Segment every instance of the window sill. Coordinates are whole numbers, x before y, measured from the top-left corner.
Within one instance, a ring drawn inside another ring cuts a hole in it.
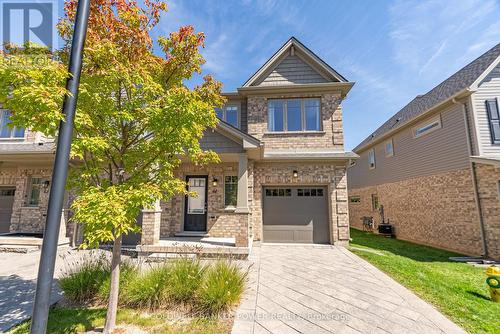
[[[234,206],[230,206],[226,207],[222,210],[225,212],[234,212],[236,211],[236,207]]]
[[[311,134],[322,135],[327,133],[324,131],[268,131],[263,133],[265,134],[263,135],[307,135]]]
[[[25,141],[25,140],[24,136],[23,138],[0,138],[0,143],[3,142],[20,142]]]
[[[20,208],[22,209],[39,209],[39,206],[37,205],[31,205],[27,206],[29,205],[25,205]]]

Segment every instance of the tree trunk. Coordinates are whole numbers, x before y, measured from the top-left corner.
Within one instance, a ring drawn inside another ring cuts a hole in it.
[[[120,265],[121,259],[121,252],[122,236],[120,235],[115,241],[113,247],[111,267],[111,272],[110,289],[108,306],[105,326],[104,331],[105,334],[111,334],[115,328],[116,324],[116,319],[118,302],[119,290]]]

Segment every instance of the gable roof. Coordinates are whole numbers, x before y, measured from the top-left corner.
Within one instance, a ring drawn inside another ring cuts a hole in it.
[[[400,128],[413,119],[425,113],[435,107],[454,97],[458,94],[474,85],[477,80],[483,73],[489,69],[491,65],[499,59],[500,55],[500,43],[458,71],[425,94],[417,96],[388,120],[357,146],[352,150],[355,152],[365,148],[393,130]]]
[[[261,141],[256,138],[248,134],[226,122],[220,119],[216,127],[216,130],[223,135],[229,134],[238,139],[242,140],[244,148],[257,148],[261,146]]]
[[[291,37],[276,53],[245,82],[242,87],[248,87],[256,85],[258,83],[273,70],[289,55],[295,58],[295,50],[300,54],[299,61],[303,62],[317,72],[318,76],[323,76],[326,82],[348,82],[347,80],[330,66],[294,37]]]

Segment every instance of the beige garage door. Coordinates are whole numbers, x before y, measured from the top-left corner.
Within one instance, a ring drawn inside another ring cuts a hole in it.
[[[297,187],[265,187],[263,191],[263,242],[310,243],[330,243],[329,236],[328,194],[326,187],[295,186]]]

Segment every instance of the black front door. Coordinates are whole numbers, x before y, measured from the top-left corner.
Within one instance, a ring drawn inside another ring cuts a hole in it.
[[[196,193],[198,197],[186,196],[185,203],[185,208],[184,231],[206,231],[207,225],[207,194],[208,196],[207,188],[208,176],[187,176],[186,181],[188,185],[188,191]]]

